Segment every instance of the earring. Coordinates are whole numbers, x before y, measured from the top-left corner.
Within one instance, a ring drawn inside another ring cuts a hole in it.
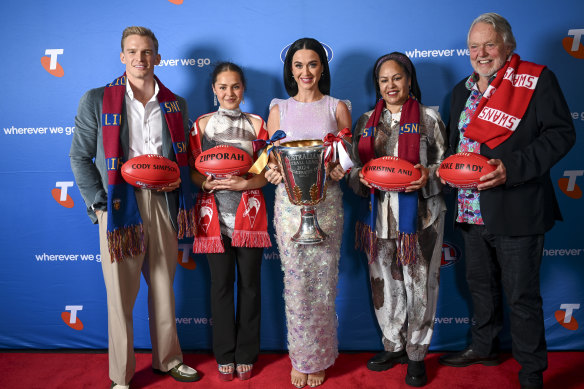
[[[242,99],[241,104],[245,104],[245,100],[243,96]]]
[[[214,92],[213,96],[214,94],[214,106],[217,106],[217,102],[218,104],[217,100],[217,96]]]

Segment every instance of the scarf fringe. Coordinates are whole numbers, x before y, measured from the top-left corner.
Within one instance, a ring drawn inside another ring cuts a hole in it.
[[[178,226],[178,239],[182,239],[186,237],[191,237],[195,236],[196,232],[196,213],[194,207],[188,210],[184,209],[180,209],[177,216]]]
[[[403,266],[406,265],[415,264],[417,259],[416,250],[416,245],[418,237],[416,233],[407,233],[399,232],[397,239],[397,263]]]
[[[373,231],[369,225],[360,221],[357,221],[355,231],[355,248],[359,250],[363,251],[369,254],[370,258],[368,262],[369,264],[375,262],[377,255],[377,239],[375,231]]]
[[[221,253],[225,252],[222,241],[220,236],[216,236],[214,237],[196,237],[193,244],[193,253],[196,254]]]
[[[143,224],[129,226],[115,229],[114,231],[107,231],[108,248],[112,263],[115,261],[120,262],[127,257],[132,257],[145,253]]]
[[[264,247],[264,248],[272,246],[271,241],[269,235],[266,231],[258,231],[238,230],[234,230],[232,237],[232,246],[237,247]]]

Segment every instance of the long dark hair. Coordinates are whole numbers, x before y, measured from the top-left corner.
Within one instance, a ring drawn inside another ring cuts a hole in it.
[[[323,68],[323,72],[318,83],[318,87],[320,92],[325,95],[330,95],[330,72],[326,52],[322,45],[316,40],[312,38],[301,38],[293,43],[288,50],[284,62],[284,70],[283,68],[284,84],[288,95],[292,97],[298,93],[298,86],[295,80],[294,80],[291,68],[292,66],[292,58],[297,51],[302,49],[311,50],[317,53],[321,62]]]
[[[376,60],[373,70],[373,80],[376,92],[376,98],[380,100],[381,96],[379,85],[379,71],[382,64],[390,60],[392,60],[399,64],[402,69],[411,82],[410,92],[421,104],[421,91],[417,79],[415,67],[409,58],[405,54],[398,52],[392,52],[392,53],[383,55]]]

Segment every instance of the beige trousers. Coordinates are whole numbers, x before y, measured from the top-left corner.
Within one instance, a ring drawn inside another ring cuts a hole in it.
[[[107,212],[101,212],[98,216],[102,268],[107,292],[109,360],[109,378],[117,384],[128,385],[135,372],[135,357],[133,347],[133,309],[140,285],[140,274],[142,273],[148,286],[148,300],[149,324],[152,349],[152,367],[166,372],[182,361],[182,354],[178,339],[176,327],[173,283],[178,257],[178,243],[176,233],[169,218],[164,194],[147,190],[135,189],[136,197],[143,224],[146,250],[144,254],[112,263],[107,246]]]

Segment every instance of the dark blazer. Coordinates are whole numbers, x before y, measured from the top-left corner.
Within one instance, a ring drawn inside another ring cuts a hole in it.
[[[542,234],[551,229],[556,220],[562,220],[560,211],[550,176],[550,170],[571,148],[575,142],[576,135],[569,109],[553,72],[545,68],[542,72],[530,103],[515,132],[504,142],[494,149],[489,148],[486,144],[481,144],[481,154],[487,157],[501,160],[506,168],[507,180],[505,184],[480,192],[480,207],[484,222],[489,232],[499,235],[518,236]],[[464,86],[468,76],[454,87],[451,100],[449,131],[449,147],[446,156],[454,154],[459,143],[460,133],[458,129],[459,117],[471,92]]]
[[[86,204],[89,217],[94,223],[98,222],[96,216],[91,206],[95,204],[107,204],[107,193],[108,181],[104,153],[101,117],[104,91],[105,87],[101,87],[86,92],[80,101],[75,122],[75,130],[70,151],[71,166],[79,189]],[[176,162],[175,155],[169,130],[166,121],[162,118],[162,155]],[[122,124],[120,128],[121,145],[124,156],[123,161],[127,160],[129,152],[129,130],[124,102],[122,110]],[[177,230],[178,190],[171,192],[165,192],[168,211],[173,225]],[[189,131],[187,105],[182,97],[176,96],[182,113],[185,136],[187,140]]]

